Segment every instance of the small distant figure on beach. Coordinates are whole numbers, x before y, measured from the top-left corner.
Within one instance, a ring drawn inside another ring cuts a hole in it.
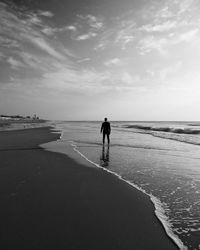
[[[103,145],[105,142],[105,137],[107,137],[107,141],[109,145],[110,143],[110,138],[111,128],[110,124],[107,120],[107,118],[104,118],[104,122],[102,124],[101,129],[101,133],[103,133]]]

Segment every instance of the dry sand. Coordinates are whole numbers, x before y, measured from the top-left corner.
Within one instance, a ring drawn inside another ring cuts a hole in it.
[[[24,130],[0,132],[0,198],[1,202],[0,211],[0,249],[51,250],[119,250],[165,250],[178,249],[167,235],[154,213],[154,207],[148,196],[130,186],[111,174],[99,169],[87,167],[77,163],[63,154],[55,153],[44,150],[37,145],[50,141],[58,139],[59,134],[50,133],[50,128],[37,128]]]

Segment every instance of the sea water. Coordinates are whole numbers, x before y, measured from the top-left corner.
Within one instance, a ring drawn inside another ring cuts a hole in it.
[[[106,145],[102,145],[102,136],[100,133],[101,122],[57,122],[56,127],[62,130],[62,142],[71,147],[84,158],[108,171],[115,173],[122,178],[149,195],[154,203],[156,208],[156,214],[162,222],[169,236],[176,242],[180,249],[200,249],[200,123],[194,122],[112,122],[111,142],[110,146]]]

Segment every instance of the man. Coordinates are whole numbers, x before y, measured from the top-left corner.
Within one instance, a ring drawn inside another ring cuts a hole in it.
[[[107,140],[108,144],[110,143],[110,139],[109,136],[111,132],[111,128],[110,124],[107,120],[107,118],[105,118],[103,123],[102,124],[101,129],[101,133],[103,133],[103,145],[105,142],[105,136],[107,136]]]

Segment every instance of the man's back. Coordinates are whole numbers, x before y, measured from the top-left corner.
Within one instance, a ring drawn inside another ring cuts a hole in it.
[[[101,128],[101,132],[105,133],[106,134],[110,134],[111,128],[110,127],[110,123],[108,121],[104,121],[102,124]]]

